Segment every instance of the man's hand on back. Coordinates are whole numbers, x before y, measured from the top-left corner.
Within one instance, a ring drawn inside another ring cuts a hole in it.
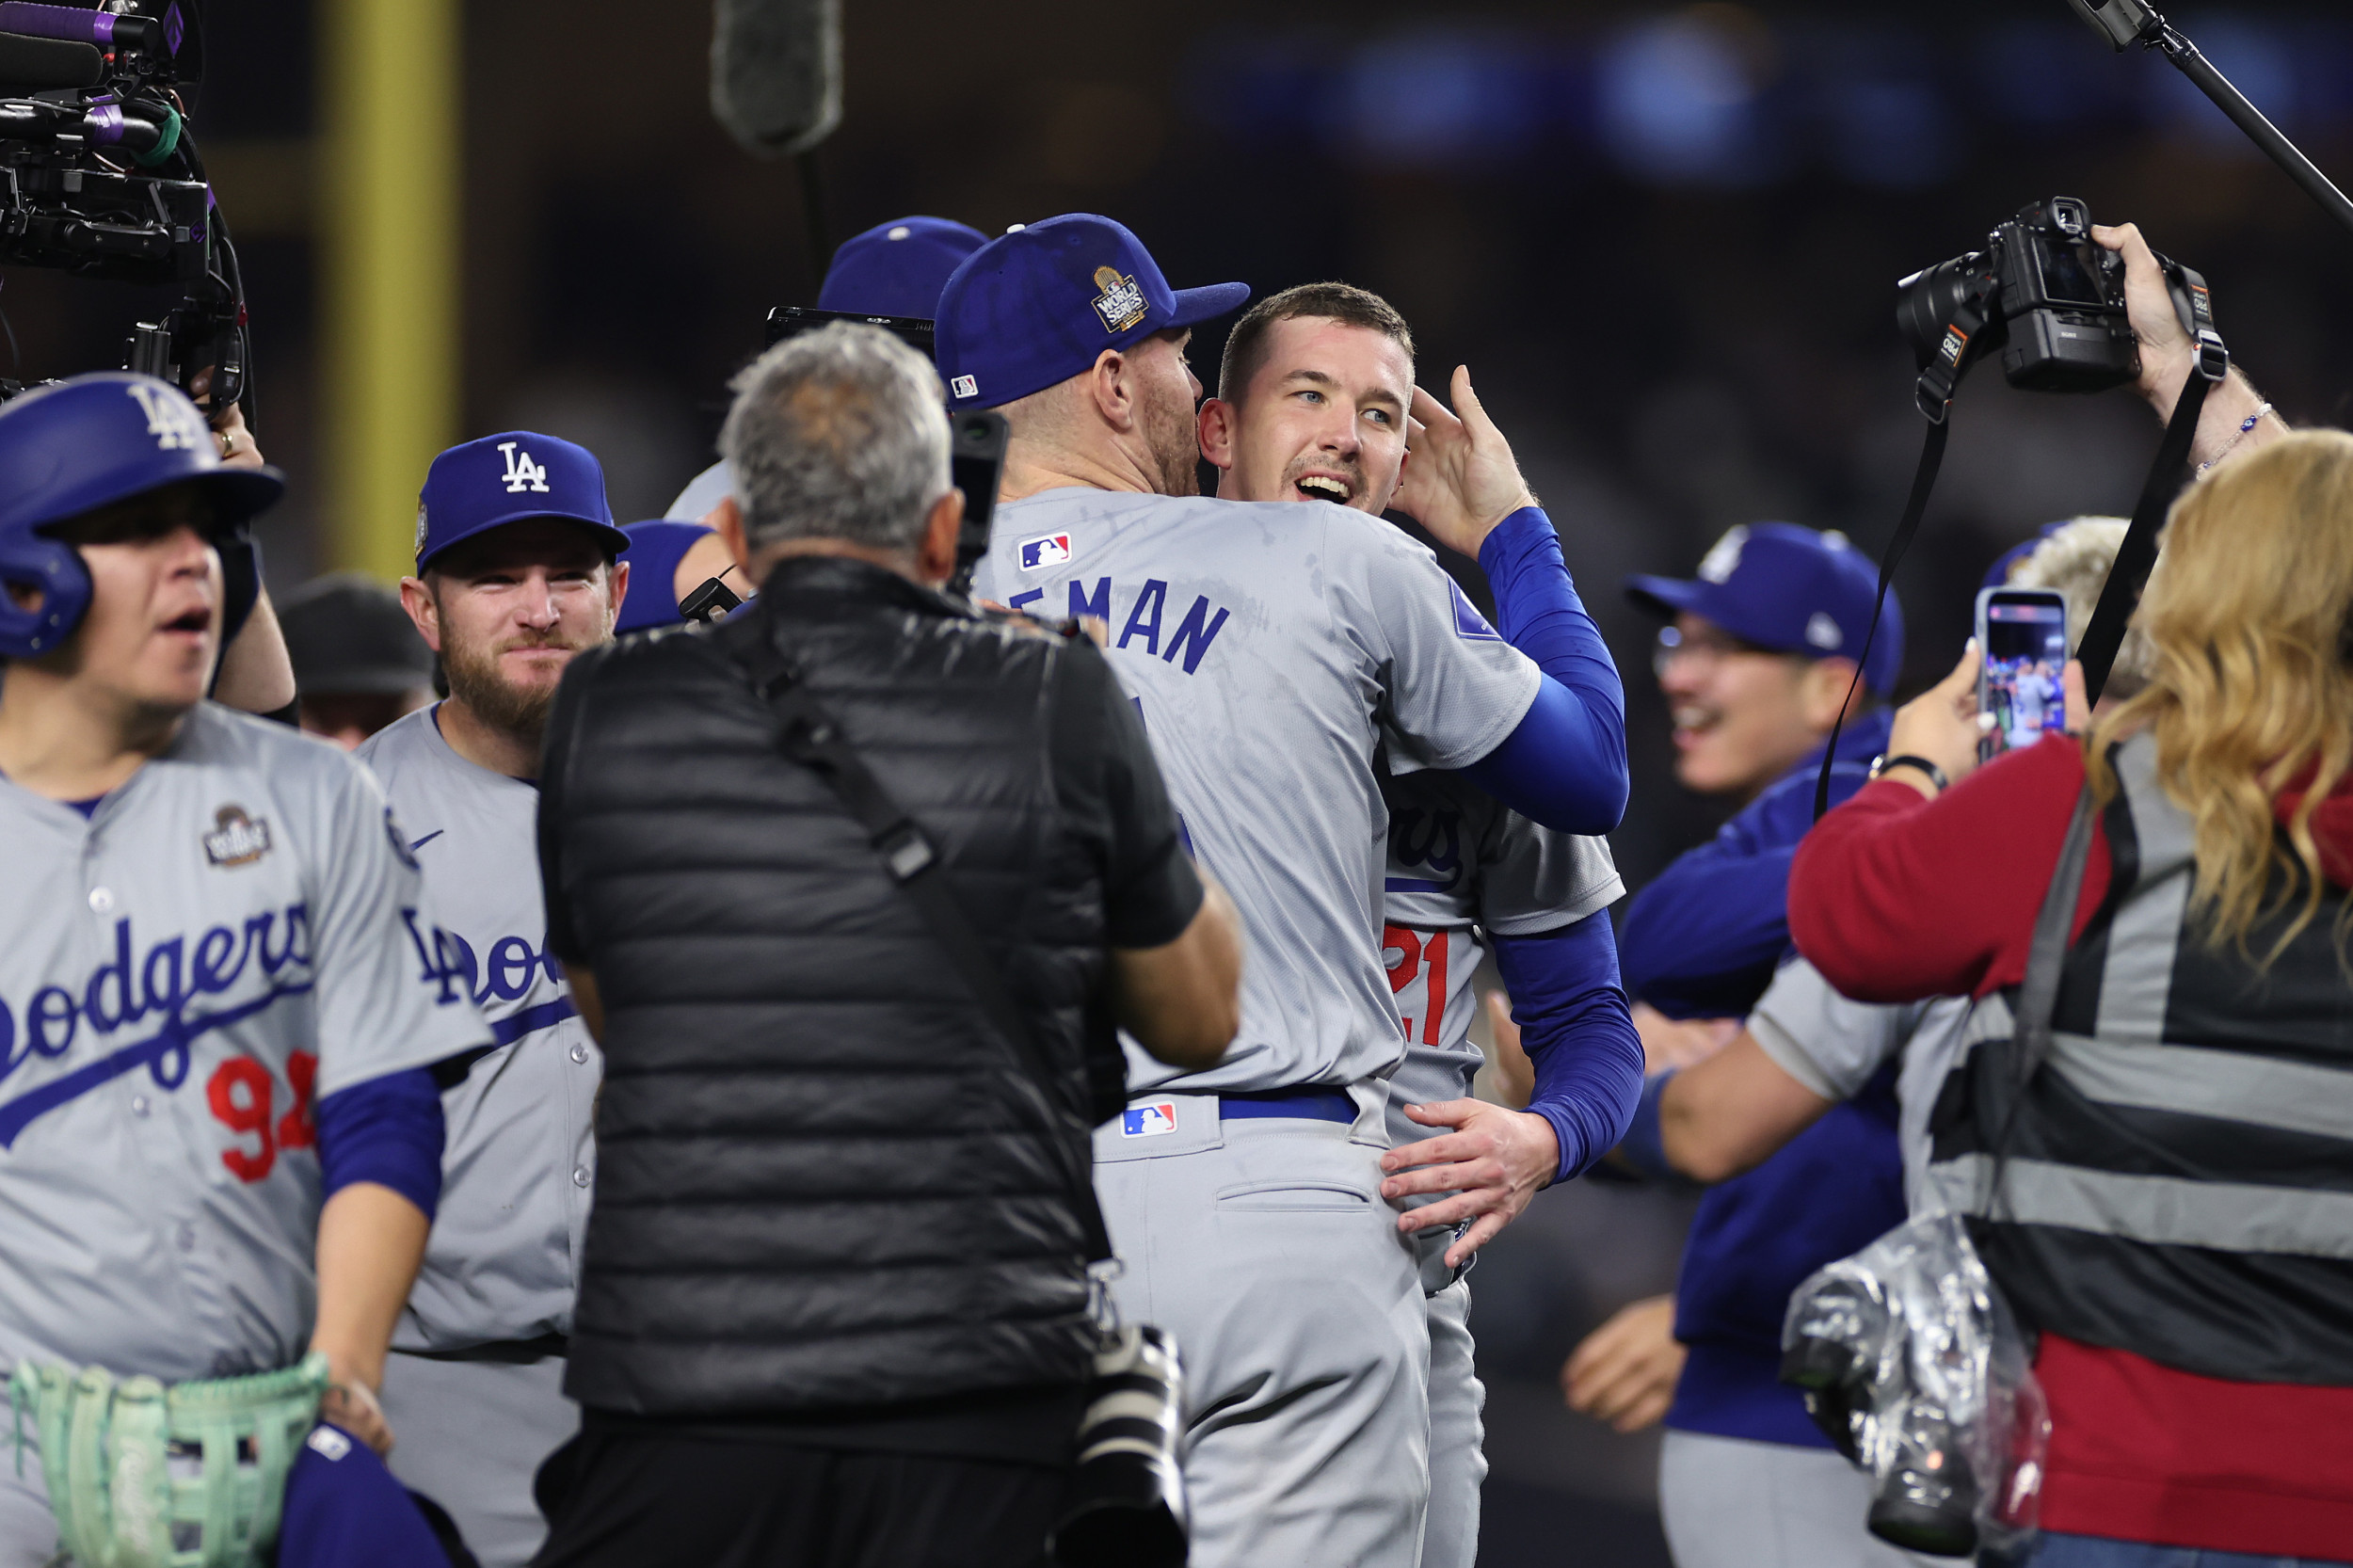
[[[1407,1234],[1472,1219],[1472,1227],[1449,1246],[1444,1261],[1458,1268],[1525,1209],[1534,1194],[1557,1176],[1561,1157],[1558,1137],[1545,1118],[1473,1098],[1404,1107],[1407,1117],[1423,1126],[1445,1129],[1444,1134],[1395,1148],[1381,1157],[1385,1199],[1445,1192],[1454,1195],[1400,1216],[1399,1228]]]
[[[1508,441],[1485,413],[1472,387],[1466,367],[1457,366],[1450,388],[1459,417],[1423,389],[1415,389],[1409,426],[1409,449],[1394,507],[1412,517],[1449,548],[1475,558],[1487,535],[1508,515],[1537,503],[1520,472]]]

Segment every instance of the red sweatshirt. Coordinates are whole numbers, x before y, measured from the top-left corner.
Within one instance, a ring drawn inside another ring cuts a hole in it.
[[[2198,1548],[2353,1562],[2353,1388],[2233,1383],[2179,1371],[2130,1353],[2044,1335],[2037,1365],[2054,1421],[2041,1523],[2056,1531]],[[1843,993],[1888,1003],[1941,995],[1982,995],[2023,981],[2034,920],[2047,890],[2085,776],[2079,743],[2053,736],[1979,770],[1931,803],[1898,780],[1874,782],[1823,819],[1799,847],[1789,882],[1788,915],[1797,948]],[[2342,788],[2314,813],[2314,833],[2332,881],[2353,882],[2353,789]],[[2113,865],[2105,835],[2094,835],[2074,922],[2078,936],[2109,889]]]

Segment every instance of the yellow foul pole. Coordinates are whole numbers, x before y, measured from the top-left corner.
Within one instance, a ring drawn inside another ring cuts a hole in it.
[[[459,99],[458,0],[323,0],[320,8],[322,153],[316,169],[322,222],[322,310],[316,378],[326,417],[321,496],[330,565],[392,578],[410,570],[418,491],[431,456],[454,440],[459,418]]]

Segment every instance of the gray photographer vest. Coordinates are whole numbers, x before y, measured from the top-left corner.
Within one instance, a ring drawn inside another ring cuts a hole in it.
[[[2072,911],[2090,832],[2105,832],[2114,863],[2110,889],[2079,938],[2059,956],[2047,1059],[2027,1073],[2025,1011],[2058,941],[2040,942],[2025,983],[1979,1002],[1933,1116],[1928,1202],[1966,1214],[1988,1269],[2025,1323],[2091,1345],[2122,1349],[2181,1370],[2234,1381],[2353,1385],[2353,989],[2335,946],[2345,890],[2327,887],[2318,915],[2268,968],[2259,970],[2235,945],[2211,948],[2187,913],[2194,884],[2191,820],[2158,785],[2154,740],[2144,733],[2111,751],[2121,791],[2098,818],[2080,808],[2052,896]],[[2268,952],[2285,918],[2274,912],[2257,924],[2247,949]]]

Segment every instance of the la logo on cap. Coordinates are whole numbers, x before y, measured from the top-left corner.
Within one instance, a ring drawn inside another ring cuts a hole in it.
[[[1110,333],[1115,334],[1144,321],[1149,308],[1133,276],[1123,276],[1112,266],[1105,265],[1095,269],[1094,280],[1103,292],[1091,302]]]
[[[1745,524],[1730,528],[1708,552],[1698,568],[1698,577],[1709,583],[1722,585],[1737,569],[1750,531]]]
[[[497,450],[505,456],[504,488],[508,493],[520,493],[527,489],[541,493],[549,492],[545,468],[536,463],[527,452],[518,452],[519,443],[514,441],[498,442]]]

